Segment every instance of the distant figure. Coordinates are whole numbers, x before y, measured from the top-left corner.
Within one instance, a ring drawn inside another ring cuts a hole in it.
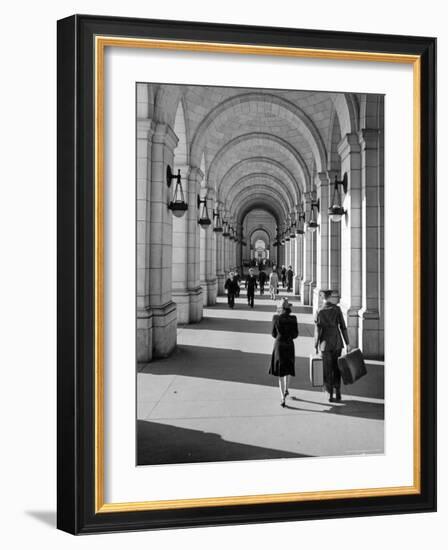
[[[317,312],[315,318],[315,326],[314,341],[316,352],[320,352],[322,356],[324,383],[325,388],[329,395],[329,402],[341,401],[341,377],[337,362],[338,358],[341,354],[344,345],[343,339],[349,352],[350,348],[348,335],[343,315],[339,306],[331,302],[332,290],[325,290],[323,293],[323,303]],[[335,398],[332,396],[335,391]]]
[[[289,394],[289,376],[295,376],[295,349],[293,340],[298,337],[298,325],[296,316],[291,315],[291,310],[292,306],[289,302],[287,298],[283,298],[278,307],[278,313],[272,317],[272,335],[275,339],[269,372],[269,374],[279,377],[279,385],[281,396],[281,406],[285,408],[285,402],[286,398]]]
[[[234,272],[234,277],[237,283],[238,287],[237,291],[235,295],[237,297],[239,297],[240,293],[240,285],[241,277],[237,269],[235,269]]]
[[[227,296],[228,302],[229,307],[233,309],[234,308],[235,298],[236,295],[239,290],[239,285],[234,276],[234,272],[230,272],[229,277],[226,281],[224,287],[227,292]]]
[[[291,264],[288,268],[287,272],[286,270],[287,287],[287,291],[292,291],[293,279],[294,273],[292,269],[292,268]]]
[[[275,267],[274,267],[269,277],[269,288],[271,299],[274,300],[279,292],[278,287],[279,281],[277,271]]]
[[[281,277],[282,287],[285,288],[286,284],[286,268],[283,264],[282,266],[281,271]]]
[[[264,270],[261,270],[260,269],[258,281],[259,279],[259,285],[260,295],[264,295],[264,287],[267,277],[267,275]]]
[[[248,304],[252,309],[254,306],[254,300],[255,290],[257,287],[257,278],[254,273],[254,270],[250,267],[248,275],[245,282],[245,287],[247,290],[247,296]]]

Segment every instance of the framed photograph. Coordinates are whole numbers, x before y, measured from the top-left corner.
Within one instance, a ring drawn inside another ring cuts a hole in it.
[[[436,135],[435,130],[436,42],[434,38],[75,15],[58,22],[58,528],[74,534],[435,511],[436,507]]]

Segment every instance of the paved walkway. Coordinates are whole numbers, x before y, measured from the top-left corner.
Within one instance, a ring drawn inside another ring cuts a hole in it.
[[[243,292],[232,311],[228,308],[225,297],[219,297],[217,305],[204,309],[204,318],[200,323],[178,327],[178,347],[168,359],[154,361],[139,370],[137,382],[138,422],[138,464],[157,464],[314,456],[326,456],[382,453],[384,436],[384,376],[382,363],[368,363],[368,375],[353,385],[343,389],[343,403],[329,403],[326,394],[319,388],[310,387],[308,371],[308,357],[313,351],[313,324],[311,310],[295,301],[293,311],[299,322],[299,337],[296,341],[296,376],[291,379],[290,397],[285,408],[280,407],[280,395],[276,379],[268,374],[273,341],[270,333],[275,304],[269,298],[256,296],[255,309],[249,309]]]

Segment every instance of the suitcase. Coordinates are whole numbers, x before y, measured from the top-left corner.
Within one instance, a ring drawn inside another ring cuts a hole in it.
[[[348,353],[338,358],[338,366],[344,385],[351,385],[363,376],[367,374],[367,371],[365,363],[361,350],[356,348]]]
[[[309,373],[311,385],[314,387],[322,387],[324,383],[323,376],[323,365],[322,358],[316,355],[311,355],[309,359]]]

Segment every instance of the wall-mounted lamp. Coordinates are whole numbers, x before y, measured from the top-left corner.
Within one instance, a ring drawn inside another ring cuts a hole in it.
[[[301,208],[301,210],[297,212],[296,220],[295,225],[295,229],[296,235],[303,235],[305,231],[304,226],[306,215],[305,217],[305,213]]]
[[[224,237],[228,237],[230,236],[229,229],[229,224],[225,219],[223,222],[223,229],[222,236]]]
[[[208,214],[207,203],[207,197],[204,197],[202,200],[198,194],[197,199],[198,211],[200,208],[201,203],[203,205],[202,210],[199,217],[198,222],[202,229],[206,229],[212,223],[210,219]]]
[[[178,217],[182,217],[187,209],[188,209],[188,205],[185,201],[184,193],[182,187],[181,182],[181,178],[180,169],[178,170],[178,174],[174,175],[169,165],[167,165],[166,176],[166,182],[169,189],[174,178],[176,180],[176,184],[173,195],[173,199],[169,202],[168,207],[173,213],[174,216]]]
[[[218,233],[222,233],[223,229],[221,221],[221,217],[220,215],[219,208],[217,208],[216,211],[213,208],[213,223],[214,221],[213,231]]]
[[[308,222],[306,222],[306,229],[311,232],[315,232],[316,231],[318,227],[317,218],[317,214],[319,213],[320,209],[320,201],[318,198],[317,200],[313,200],[311,201],[311,205],[310,218]]]
[[[345,195],[347,192],[348,181],[347,178],[347,173],[344,173],[343,179],[339,180],[335,177],[334,185],[328,213],[329,218],[334,222],[340,222],[344,216],[346,212],[342,205],[342,197],[340,187],[342,187]]]
[[[295,220],[294,219],[290,225],[289,229],[289,233],[290,239],[295,239],[296,237],[296,225],[297,225]]]

